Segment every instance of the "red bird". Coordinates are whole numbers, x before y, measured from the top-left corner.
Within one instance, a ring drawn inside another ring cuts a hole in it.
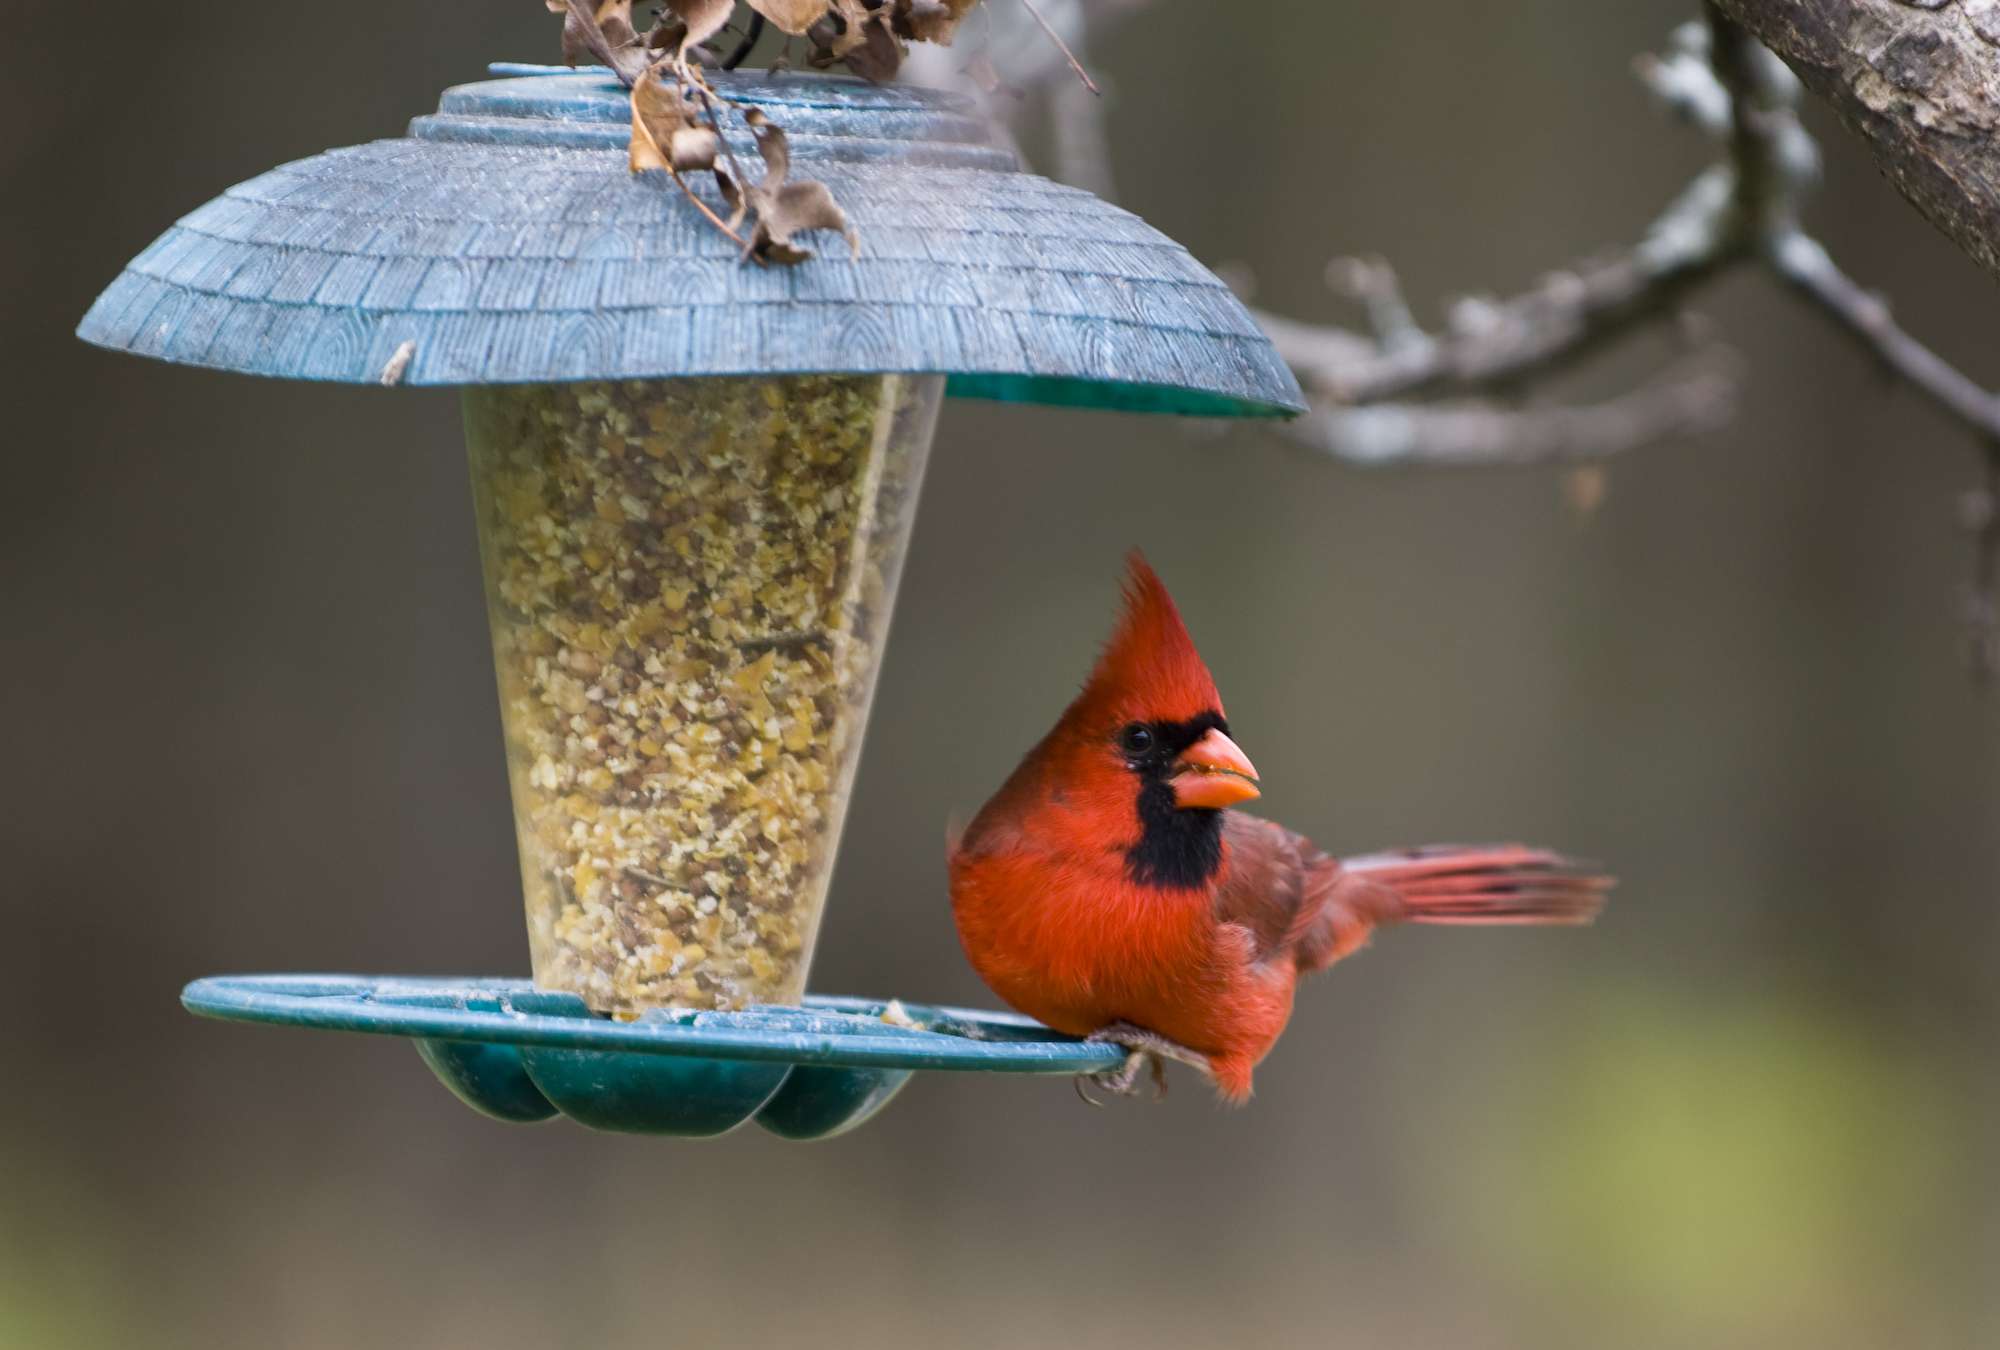
[[[1595,917],[1610,883],[1552,852],[1515,845],[1432,847],[1339,860],[1277,824],[1225,809],[1259,797],[1257,771],[1232,738],[1217,689],[1163,584],[1138,554],[1131,555],[1122,618],[1083,691],[949,849],[953,910],[964,950],[984,982],[1009,1005],[1060,1031],[1122,1045],[1129,1053],[1122,1067],[1095,1080],[1112,1093],[1134,1092],[1143,1069],[1164,1089],[1163,1058],[1194,1065],[1233,1103],[1250,1096],[1253,1072],[1288,1023],[1297,980],[1360,949],[1375,928],[1392,924],[1581,924]]]

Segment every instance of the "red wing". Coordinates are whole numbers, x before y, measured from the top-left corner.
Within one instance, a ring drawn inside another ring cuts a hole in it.
[[[1273,823],[1230,811],[1223,834],[1229,849],[1229,869],[1215,899],[1217,919],[1242,925],[1256,938],[1256,958],[1265,963],[1281,954],[1288,955],[1302,974],[1322,969],[1363,947],[1374,928],[1401,919],[1403,907],[1396,890],[1372,877],[1345,869],[1340,861],[1318,849],[1310,840]]]
[[[1239,924],[1255,939],[1255,959],[1262,962],[1297,945],[1299,934],[1310,927],[1324,901],[1324,887],[1315,884],[1318,866],[1333,862],[1303,837],[1271,822],[1230,810],[1225,817],[1226,872],[1214,899],[1217,921]]]

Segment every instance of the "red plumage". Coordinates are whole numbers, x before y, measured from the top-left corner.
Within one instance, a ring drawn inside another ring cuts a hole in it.
[[[1551,852],[1514,845],[1428,848],[1338,860],[1282,826],[1221,808],[1258,796],[1251,764],[1229,738],[1221,700],[1169,594],[1142,558],[1133,554],[1120,621],[1082,692],[950,848],[953,911],[965,951],[980,976],[1006,1003],[1061,1031],[1119,1041],[1140,1056],[1161,1054],[1198,1064],[1232,1102],[1249,1096],[1254,1070],[1289,1019],[1296,980],[1361,948],[1375,928],[1393,923],[1574,924],[1593,918],[1610,883]],[[1131,1071],[1114,1076],[1117,1091],[1132,1087]]]

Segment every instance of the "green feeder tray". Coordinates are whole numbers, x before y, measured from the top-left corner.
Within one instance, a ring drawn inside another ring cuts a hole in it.
[[[196,1015],[224,1020],[407,1037],[439,1080],[471,1108],[496,1120],[532,1124],[561,1114],[595,1129],[690,1137],[718,1136],[750,1120],[784,1138],[803,1140],[835,1137],[873,1117],[919,1069],[1077,1076],[1117,1068],[1125,1054],[1120,1047],[1062,1037],[1029,1019],[1010,1014],[808,995],[803,1007],[761,1007],[739,1012],[657,1010],[625,1022],[594,1015],[576,995],[535,989],[526,979],[372,978],[331,975],[254,975],[205,978],[186,986],[181,1001]]]

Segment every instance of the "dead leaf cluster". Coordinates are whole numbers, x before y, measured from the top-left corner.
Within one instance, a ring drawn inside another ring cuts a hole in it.
[[[760,180],[751,184],[730,156],[712,117],[709,92],[689,93],[667,63],[650,68],[633,89],[630,164],[632,172],[665,171],[677,181],[708,217],[742,246],[745,257],[759,262],[793,264],[813,256],[794,237],[809,230],[826,229],[842,233],[852,251],[858,251],[858,238],[827,185],[814,179],[791,179],[789,145],[785,132],[758,108],[746,109],[742,117],[754,136],[765,169]],[[730,216],[723,220],[688,188],[682,174],[711,172]],[[747,238],[741,233],[747,220],[751,228]]]
[[[874,82],[886,82],[897,74],[907,54],[906,42],[919,41],[950,45],[960,23],[981,0],[831,0],[798,6],[821,11],[803,33],[811,47],[807,63],[820,70],[839,64]]]
[[[549,11],[564,15],[562,50],[566,63],[606,65],[631,91],[632,126],[629,159],[632,173],[665,172],[714,225],[740,245],[745,258],[760,262],[794,264],[813,255],[795,239],[814,229],[838,230],[856,250],[859,240],[826,184],[790,175],[789,144],[782,129],[756,108],[743,109],[717,92],[704,71],[718,60],[704,45],[730,26],[737,0],[660,0],[650,27],[642,31],[633,18],[633,0],[543,0]],[[876,83],[896,77],[912,41],[950,45],[962,21],[984,0],[743,0],[756,17],[736,55],[741,57],[766,21],[791,39],[804,38],[807,64],[821,70],[837,65]],[[721,126],[719,109],[735,110],[753,134],[765,168],[755,185],[735,165]],[[729,215],[725,218],[694,191],[684,175],[711,172]],[[1003,87],[984,52],[974,57],[982,86]]]

